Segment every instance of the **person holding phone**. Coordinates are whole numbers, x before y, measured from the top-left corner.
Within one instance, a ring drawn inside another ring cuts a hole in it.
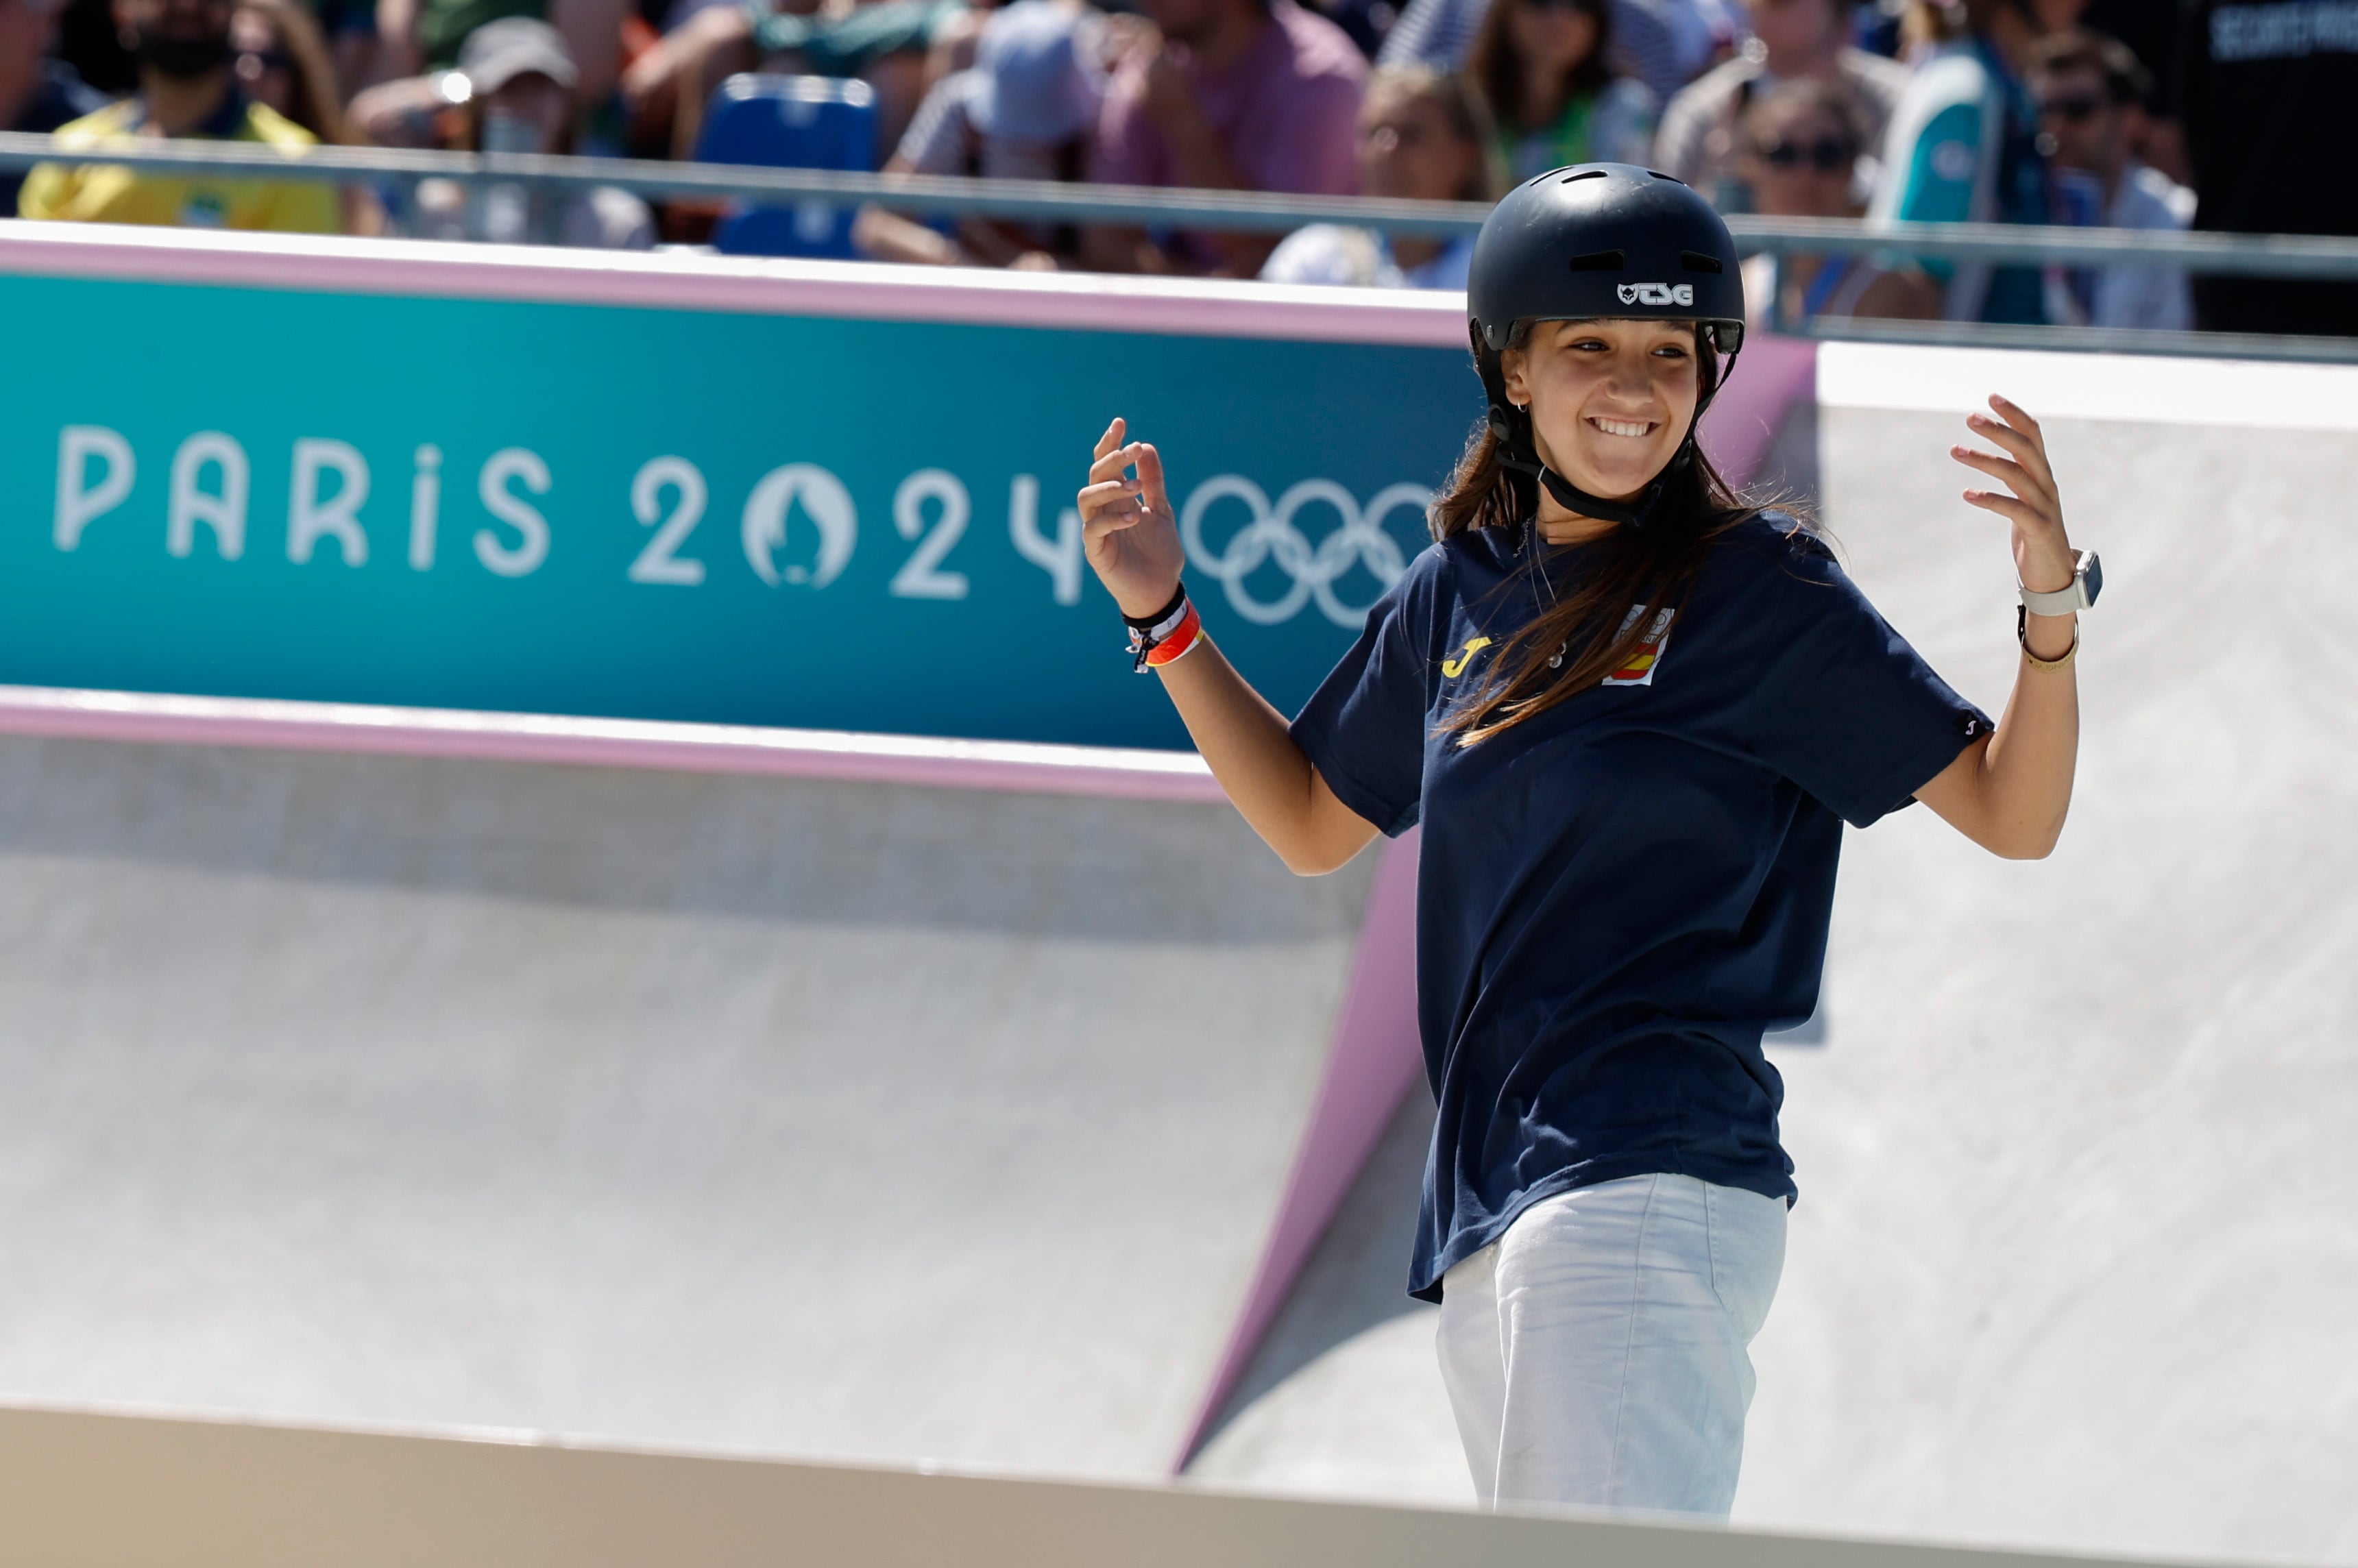
[[[2004,397],[1967,422],[1996,451],[1956,446],[1951,455],[2004,485],[1963,497],[2010,522],[2020,586],[2018,678],[2000,723],[1952,692],[1875,611],[1807,524],[1742,503],[1694,442],[1695,424],[1740,350],[1746,312],[1736,249],[1716,212],[1686,186],[1629,165],[1584,165],[1531,178],[1498,205],[1477,238],[1468,287],[1469,327],[1488,413],[1429,514],[1434,540],[1369,613],[1358,639],[1291,724],[1225,660],[1187,598],[1163,455],[1116,418],[1098,440],[1079,503],[1087,557],[1131,626],[1136,665],[1157,674],[1228,798],[1292,870],[1319,875],[1420,823],[1419,1020],[1437,1115],[1409,1286],[1440,1305],[1439,1357],[1479,1497],[1487,1504],[1585,1504],[1725,1516],[1734,1496],[1754,1374],[1748,1352],[1779,1279],[1793,1181],[1777,1127],[1783,1088],[1760,1041],[1814,1010],[1842,834],[1917,800],[2000,856],[2040,858],[2057,843],[2071,796],[2077,738],[2075,616],[2101,586],[2095,558],[2071,550],[2040,427]]]

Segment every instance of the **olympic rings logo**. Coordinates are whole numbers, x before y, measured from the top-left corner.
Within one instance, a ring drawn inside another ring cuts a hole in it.
[[[1387,591],[1402,576],[1406,564],[1400,547],[1382,527],[1383,519],[1399,507],[1414,507],[1421,516],[1433,499],[1427,488],[1408,482],[1395,483],[1379,492],[1363,510],[1345,487],[1329,479],[1305,479],[1284,491],[1273,507],[1264,491],[1250,480],[1233,473],[1206,478],[1188,497],[1178,522],[1187,557],[1196,573],[1220,580],[1231,606],[1249,622],[1265,626],[1290,620],[1312,599],[1331,622],[1349,629],[1360,626],[1372,604],[1355,607],[1343,602],[1333,585],[1361,561]],[[1217,552],[1206,544],[1203,531],[1206,513],[1225,499],[1242,502],[1250,520]],[[1293,579],[1289,589],[1271,601],[1254,599],[1244,583],[1262,564],[1271,561]],[[1293,521],[1303,506],[1317,504],[1332,507],[1342,525],[1314,545]]]

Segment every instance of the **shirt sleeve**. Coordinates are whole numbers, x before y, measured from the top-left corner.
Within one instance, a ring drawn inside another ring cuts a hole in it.
[[[61,215],[72,197],[73,175],[68,167],[55,164],[37,165],[27,175],[19,189],[16,216],[30,220],[52,220]]]
[[[1103,104],[1089,165],[1090,183],[1148,186],[1165,185],[1159,139],[1142,110],[1143,73],[1127,67],[1114,79]]]
[[[1383,69],[1424,67],[1444,73],[1454,72],[1462,65],[1465,53],[1478,25],[1480,14],[1463,0],[1411,0],[1385,38],[1377,62]]]
[[[1982,99],[1985,81],[1977,63],[1966,57],[1952,56],[1937,59],[1920,70],[1903,95],[1887,128],[1880,187],[1870,208],[1871,218],[1933,222],[1965,222],[1974,216],[1974,201],[1984,176],[1985,126]],[[1933,277],[1945,281],[1952,275],[1955,264],[1939,258],[1920,258],[1917,264]]]
[[[1289,730],[1338,800],[1391,838],[1405,832],[1419,821],[1428,715],[1429,643],[1417,626],[1431,599],[1422,584],[1431,574],[1414,568],[1371,610],[1358,639],[1312,696]]]
[[[1362,89],[1358,79],[1337,73],[1324,73],[1286,84],[1281,114],[1263,148],[1238,150],[1264,191],[1301,194],[1355,195],[1358,187],[1357,122]]]
[[[1611,24],[1607,62],[1617,75],[1636,79],[1660,102],[1673,96],[1688,81],[1673,24],[1667,11],[1638,0],[1623,0],[1610,6]]]
[[[1366,232],[1341,225],[1314,224],[1295,231],[1280,243],[1260,272],[1260,280],[1283,283],[1338,286],[1366,286],[1375,283],[1379,270],[1374,243]]]
[[[1860,828],[1910,803],[1917,792],[1992,725],[1987,716],[1948,686],[1871,605],[1821,543],[1799,536],[1784,545],[1770,589],[1777,608],[1764,619],[1779,644],[1764,662],[1748,716],[1748,739],[1758,757]]]
[[[1735,102],[1714,72],[1683,88],[1666,106],[1657,131],[1652,160],[1653,166],[1691,186],[1703,185],[1705,147],[1711,132],[1725,121]]]
[[[912,172],[927,175],[955,175],[967,173],[969,121],[966,113],[972,80],[966,71],[945,77],[927,92],[897,148],[895,157]]]

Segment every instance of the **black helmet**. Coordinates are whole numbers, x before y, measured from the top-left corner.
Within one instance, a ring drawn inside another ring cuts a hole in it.
[[[1623,318],[1693,320],[1704,325],[1712,346],[1733,358],[1741,348],[1746,319],[1739,256],[1725,224],[1707,200],[1679,180],[1627,164],[1586,164],[1551,171],[1522,183],[1498,204],[1482,227],[1474,249],[1467,288],[1470,338],[1505,465],[1541,479],[1563,504],[1585,514],[1632,524],[1643,524],[1668,476],[1692,460],[1694,429],[1654,485],[1633,505],[1585,494],[1537,461],[1528,413],[1507,403],[1498,358],[1517,323],[1536,320]]]

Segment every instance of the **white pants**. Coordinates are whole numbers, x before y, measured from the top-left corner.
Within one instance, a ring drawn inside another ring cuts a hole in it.
[[[1631,1177],[1581,1188],[1534,1204],[1492,1245],[1446,1271],[1438,1333],[1440,1367],[1482,1504],[1568,1504],[1727,1516],[1736,1488],[1746,1416],[1756,1385],[1747,1346],[1762,1325],[1781,1273],[1786,1237],[1786,1202],[1678,1174]]]

